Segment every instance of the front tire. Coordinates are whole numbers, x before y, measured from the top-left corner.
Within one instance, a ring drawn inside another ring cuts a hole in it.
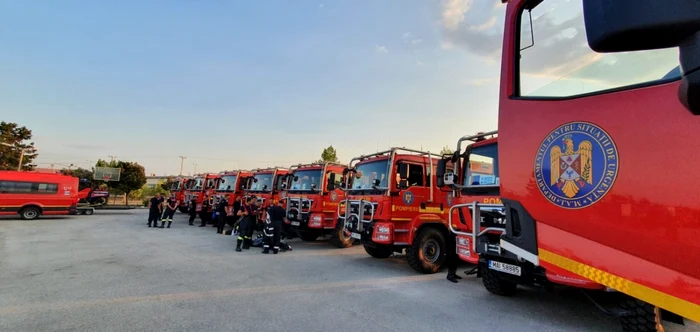
[[[485,287],[490,293],[501,296],[512,296],[516,294],[517,288],[517,284],[503,279],[499,275],[499,273],[481,265],[479,268],[482,269],[481,274],[482,281]]]
[[[20,210],[19,214],[20,214],[21,219],[26,220],[33,220],[38,218],[42,214],[41,213],[40,209],[36,207],[30,206],[31,207],[26,207]]]
[[[621,308],[630,312],[629,316],[620,317],[620,321],[622,326],[622,330],[626,332],[656,332],[663,331],[661,316],[661,309],[645,302],[635,299],[630,299],[620,303],[620,308]]]
[[[329,241],[332,245],[338,248],[350,248],[353,244],[354,240],[344,226],[344,222],[338,221]]]
[[[364,248],[367,253],[374,258],[383,259],[390,257],[393,253],[392,249],[387,248],[377,247],[372,247],[365,245]]]
[[[445,235],[439,230],[435,228],[429,227],[421,230],[415,237],[411,246],[407,248],[407,257],[409,265],[416,271],[425,274],[430,274],[438,272],[442,267],[446,260],[446,244]]]

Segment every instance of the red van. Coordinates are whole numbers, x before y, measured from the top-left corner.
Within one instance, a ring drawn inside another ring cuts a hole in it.
[[[36,219],[42,215],[59,215],[76,214],[77,208],[78,178],[58,174],[11,171],[0,171],[0,215],[8,215],[19,214],[22,219],[29,220]]]

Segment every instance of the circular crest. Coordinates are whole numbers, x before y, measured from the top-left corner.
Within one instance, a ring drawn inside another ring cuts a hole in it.
[[[412,204],[414,200],[414,196],[412,192],[409,191],[405,191],[402,197],[403,198],[403,202],[407,205],[411,205]]]
[[[338,196],[337,192],[333,191],[330,193],[330,197],[332,202],[336,202],[338,200]]]

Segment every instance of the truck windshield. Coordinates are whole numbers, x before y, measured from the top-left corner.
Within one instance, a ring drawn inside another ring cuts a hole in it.
[[[217,191],[234,191],[235,189],[236,180],[237,176],[233,175],[226,175],[228,176],[223,176],[218,182]]]
[[[194,184],[192,185],[191,190],[202,190],[203,188],[204,177],[196,177],[194,180]]]
[[[272,190],[272,186],[273,174],[271,173],[264,173],[262,174],[255,174],[253,178],[257,180],[257,183],[255,180],[252,182],[249,190],[254,191],[264,191],[268,192]]]
[[[172,190],[176,191],[180,189],[182,183],[183,182],[179,180],[174,182],[173,182],[170,187],[170,190]]]
[[[500,184],[499,173],[498,156],[497,143],[473,148],[469,156],[468,164],[464,168],[465,176],[463,177],[465,180],[463,185],[470,186],[496,186]]]
[[[293,173],[291,187],[290,185],[290,190],[310,190],[314,189],[317,190],[321,188],[320,184],[321,170],[319,169],[317,170],[310,170],[296,171]]]
[[[373,189],[375,179],[379,179],[379,183],[376,187],[387,187],[388,180],[387,171],[388,160],[384,160],[380,161],[370,162],[358,165],[355,170],[355,176],[352,182],[352,189]],[[359,173],[361,177],[356,177]]]

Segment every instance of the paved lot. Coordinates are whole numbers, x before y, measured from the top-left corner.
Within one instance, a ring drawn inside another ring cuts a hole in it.
[[[230,236],[217,235],[212,227],[201,228],[188,226],[184,215],[178,213],[171,229],[146,228],[146,210],[128,211],[98,211],[95,215],[25,221],[2,219],[0,225],[0,331],[341,331],[618,331],[617,320],[600,313],[576,292],[550,294],[543,291],[524,290],[515,298],[496,297],[486,292],[478,278],[467,277],[457,284],[446,282],[444,273],[433,275],[418,275],[400,258],[377,260],[366,255],[361,247],[334,249],[324,242],[308,243],[292,240],[293,251],[272,255],[261,255],[259,247],[240,253],[234,252],[235,240]]]

